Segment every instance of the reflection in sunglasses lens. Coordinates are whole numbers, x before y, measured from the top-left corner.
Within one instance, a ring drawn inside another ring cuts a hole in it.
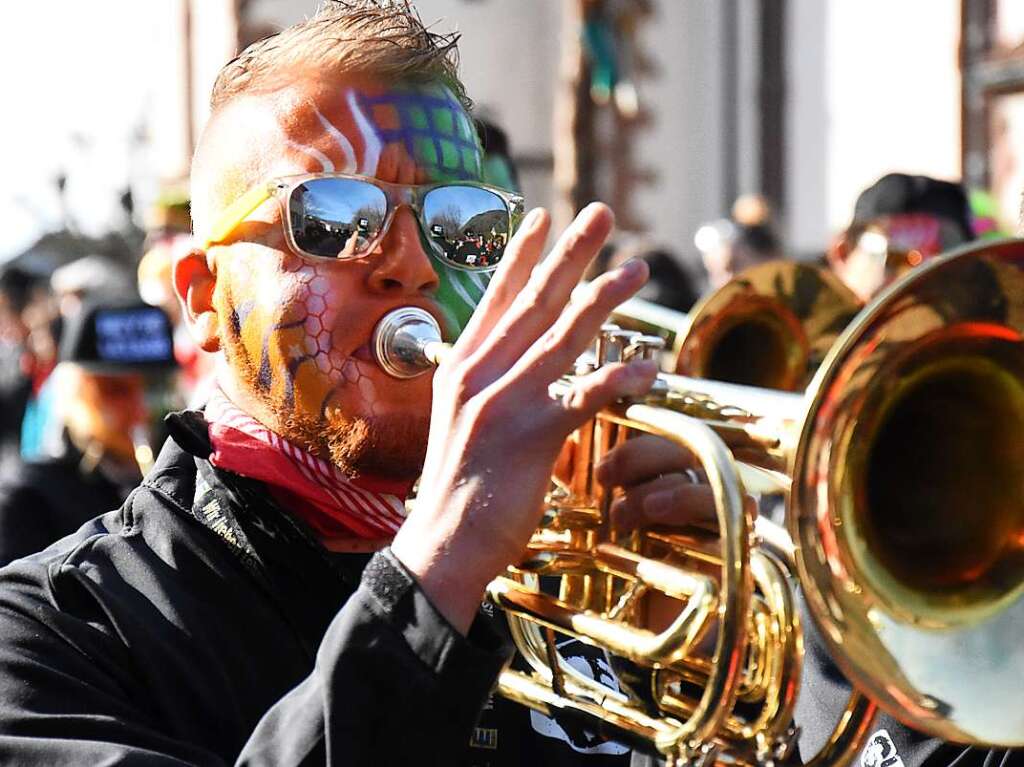
[[[423,201],[423,217],[431,242],[445,260],[465,268],[478,269],[497,266],[509,239],[509,211],[503,199],[491,191],[475,187],[454,185],[441,187],[428,192]]]
[[[290,228],[297,247],[310,255],[334,258],[360,255],[380,231],[387,209],[387,200],[384,192],[371,184],[356,179],[322,178],[308,181],[296,186],[290,197]]]

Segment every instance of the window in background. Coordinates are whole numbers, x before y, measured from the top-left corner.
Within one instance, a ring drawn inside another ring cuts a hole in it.
[[[962,0],[962,38],[961,45],[963,178],[970,187],[988,189],[999,203],[1003,229],[1016,232],[1024,183],[1024,4],[1017,0]]]

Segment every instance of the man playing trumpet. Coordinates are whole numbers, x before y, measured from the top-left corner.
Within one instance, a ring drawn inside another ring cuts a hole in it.
[[[627,264],[571,296],[584,268],[612,231],[612,214],[602,204],[587,207],[541,262],[551,223],[542,209],[522,217],[515,195],[480,185],[481,154],[454,65],[454,39],[429,33],[404,3],[332,2],[312,19],[250,48],[221,71],[193,166],[192,209],[199,247],[176,262],[173,279],[192,333],[204,350],[220,353],[219,388],[204,410],[171,417],[171,438],[151,474],[120,509],[98,518],[67,539],[4,570],[0,584],[0,756],[18,764],[82,764],[143,761],[166,764],[416,764],[625,763],[623,749],[578,755],[559,741],[531,747],[514,729],[480,733],[473,728],[509,650],[478,614],[485,586],[519,556],[537,523],[552,464],[567,435],[605,404],[647,391],[656,373],[652,362],[613,364],[579,380],[569,395],[553,401],[547,389],[586,347],[611,310],[646,279],[642,263]],[[457,342],[437,373],[401,380],[385,375],[370,353],[371,332],[383,314],[403,305],[427,310]],[[686,481],[640,447],[602,469],[607,483],[640,485],[620,512],[631,520],[681,489]],[[422,475],[415,510],[405,519],[403,497]]]

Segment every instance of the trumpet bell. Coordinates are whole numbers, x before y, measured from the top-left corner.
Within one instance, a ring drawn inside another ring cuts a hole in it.
[[[808,390],[808,411],[794,461],[788,523],[797,548],[797,566],[807,602],[835,659],[852,683],[899,720],[946,740],[1024,746],[1024,702],[1014,670],[1024,667],[1024,491],[1024,241],[1005,241],[959,250],[924,265],[880,295],[841,336]]]
[[[773,261],[749,268],[718,290],[703,299],[690,313],[688,331],[675,339],[678,355],[674,372],[694,377],[784,391],[802,391],[838,336],[861,307],[858,298],[829,271],[809,265],[790,261]]]

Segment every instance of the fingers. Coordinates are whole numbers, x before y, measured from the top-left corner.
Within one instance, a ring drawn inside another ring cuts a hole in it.
[[[468,356],[493,329],[495,324],[508,309],[527,283],[534,267],[540,259],[550,231],[550,217],[544,209],[536,208],[528,214],[509,244],[498,268],[495,272],[480,303],[459,339],[459,348],[465,350]]]
[[[717,531],[717,519],[713,493],[709,485],[694,484],[683,474],[669,474],[643,484],[632,487],[622,496],[613,501],[610,511],[612,528],[620,530],[631,530],[655,525],[676,526],[695,525]]]
[[[532,384],[545,387],[558,376],[570,370],[575,360],[592,342],[612,310],[638,290],[647,279],[647,265],[641,261],[632,261],[599,277],[579,292],[576,300],[565,308],[554,324],[527,350],[522,353],[509,372],[510,377],[521,378],[524,382],[532,378]]]
[[[691,452],[674,441],[650,434],[644,434],[628,440],[610,450],[595,467],[595,477],[604,487],[630,486],[649,481],[659,476],[676,472],[682,472],[696,467],[696,461]]]
[[[612,229],[614,218],[608,206],[596,203],[583,210],[559,240],[550,256],[535,267],[526,284],[513,298],[510,306],[494,325],[487,338],[481,341],[471,360],[473,365],[487,365],[492,381],[504,374],[555,322],[566,308],[572,289],[576,286],[586,267],[606,240]],[[637,284],[626,293],[626,297],[639,288],[646,276],[645,272],[641,275],[634,274]],[[591,334],[596,333],[599,322]]]
[[[649,360],[639,360],[627,364],[619,363],[605,365],[594,372],[576,379],[570,391],[558,402],[547,402],[550,406],[556,409],[556,432],[564,435],[578,428],[603,408],[624,397],[640,396],[649,390],[657,374],[657,363]]]

